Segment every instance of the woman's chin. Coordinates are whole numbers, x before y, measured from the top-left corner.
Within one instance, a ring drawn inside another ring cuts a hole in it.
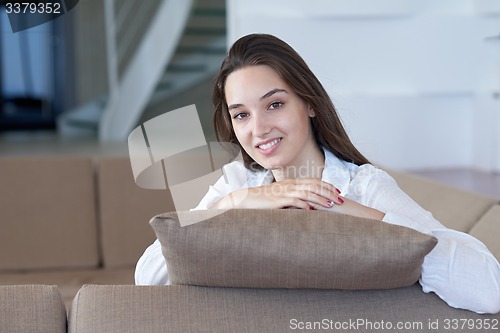
[[[285,167],[280,163],[271,163],[268,161],[262,161],[258,163],[263,167],[268,170],[273,170],[282,169]]]
[[[254,156],[253,158],[256,162],[264,168],[268,170],[270,170],[281,169],[285,167],[285,162],[278,158],[278,156],[274,156],[272,157],[263,158],[261,157],[257,159]]]

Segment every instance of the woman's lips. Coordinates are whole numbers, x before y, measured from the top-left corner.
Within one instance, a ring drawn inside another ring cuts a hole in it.
[[[262,154],[267,155],[268,155],[274,152],[279,146],[282,140],[282,138],[277,138],[265,142],[258,145],[256,147]]]

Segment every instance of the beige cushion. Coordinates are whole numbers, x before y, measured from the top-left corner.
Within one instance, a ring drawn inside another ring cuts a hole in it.
[[[41,333],[62,333],[66,332],[66,312],[59,293],[56,286],[31,285],[25,286],[0,286],[0,332],[5,333],[16,333],[20,332]]]
[[[170,195],[167,190],[146,190],[137,186],[134,181],[129,157],[117,157],[115,158],[104,158],[99,161],[98,167],[99,214],[101,230],[101,243],[104,265],[107,267],[134,266],[146,248],[156,239],[147,222],[154,216],[165,211],[174,210]]]
[[[484,243],[495,257],[500,261],[500,205],[495,205],[489,209],[487,213],[479,220],[477,224],[471,229],[470,234]]]
[[[135,267],[128,267],[126,268],[102,269],[81,269],[38,271],[24,272],[0,273],[0,285],[28,285],[32,284],[49,285],[56,285],[60,293],[67,310],[73,299],[81,287],[85,284],[119,284],[123,285],[127,284],[134,285],[134,273]]]
[[[17,157],[0,159],[0,219],[1,223],[0,240],[0,270],[12,270],[85,267],[96,267],[99,262],[98,253],[94,182],[91,160],[89,158],[73,157]]]
[[[457,320],[460,325],[467,319],[476,323],[475,327],[488,321],[491,327],[492,321],[500,315],[480,315],[473,312],[452,308],[433,293],[425,294],[418,284],[409,287],[387,290],[353,291],[331,290],[312,290],[296,289],[292,290],[196,287],[190,286],[84,286],[75,298],[70,314],[69,333],[96,332],[116,333],[137,332],[159,333],[172,332],[191,332],[244,333],[267,332],[279,333],[284,332],[371,332],[477,332],[482,330],[445,328],[444,321]],[[305,329],[306,323],[324,323],[323,329]],[[408,326],[397,329],[398,323]],[[496,330],[483,331],[492,332]]]
[[[185,214],[198,221],[206,217],[205,221],[181,228],[176,213],[163,214],[150,221],[162,246],[162,250],[168,264],[169,275],[173,284],[201,285],[208,286],[266,288],[372,289],[394,288],[413,284],[419,277],[424,256],[431,251],[437,242],[435,238],[404,227],[392,225],[379,221],[322,211],[245,209],[234,209],[213,217],[213,211],[193,211]]]
[[[480,194],[463,190],[421,177],[405,173],[391,171],[389,172],[394,178],[403,191],[404,191],[414,200],[425,209],[431,212],[436,219],[449,228],[464,232],[469,232],[472,227],[489,208],[498,202],[497,199],[488,197]]]

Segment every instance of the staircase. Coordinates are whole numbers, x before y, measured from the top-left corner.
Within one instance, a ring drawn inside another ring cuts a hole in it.
[[[214,76],[220,67],[222,61],[226,53],[225,0],[214,1],[198,0],[195,4],[187,23],[185,29],[172,60],[168,65],[164,74],[159,82],[153,95],[150,101],[150,106],[158,103],[180,92],[201,81]],[[210,7],[206,6],[211,3]]]
[[[145,109],[157,105],[202,81],[215,75],[226,52],[226,21],[225,0],[130,0],[126,1],[114,0],[106,0],[107,27],[109,95],[62,116],[58,124],[63,133],[84,133],[98,136],[100,141],[125,141],[131,131],[135,128]]]

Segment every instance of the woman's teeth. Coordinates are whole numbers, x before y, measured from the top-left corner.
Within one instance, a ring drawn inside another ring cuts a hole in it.
[[[260,145],[258,147],[263,150],[266,150],[270,148],[276,144],[281,141],[281,138],[277,139],[276,139],[266,144]]]

